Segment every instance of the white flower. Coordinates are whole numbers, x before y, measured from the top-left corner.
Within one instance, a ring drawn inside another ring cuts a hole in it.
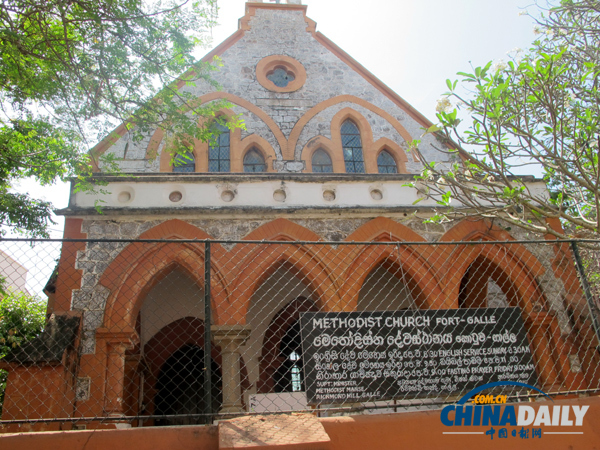
[[[436,109],[438,113],[444,112],[445,113],[451,113],[454,108],[449,98],[450,97],[444,96],[437,100]]]
[[[527,14],[529,13],[525,10],[523,10],[519,12],[518,15],[519,16],[529,15]]]
[[[495,62],[490,70],[494,73],[502,72],[508,68],[508,64],[502,60],[498,60],[500,61]]]
[[[542,31],[540,27],[536,26],[534,26],[533,30],[534,34],[542,34]]]

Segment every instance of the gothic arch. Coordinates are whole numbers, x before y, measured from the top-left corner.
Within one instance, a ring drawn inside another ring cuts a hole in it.
[[[331,159],[334,173],[345,173],[345,166],[343,156],[338,150],[337,152],[335,146],[331,140],[323,136],[319,135],[309,140],[302,151],[301,156],[301,160],[304,160],[306,165],[305,172],[312,173],[312,158],[313,154],[316,150],[321,149],[327,153]]]
[[[305,113],[295,125],[289,136],[287,150],[284,154],[284,159],[294,159],[297,144],[302,131],[308,122],[319,113],[336,104],[347,102],[356,104],[365,108],[387,120],[406,142],[412,141],[412,137],[396,118],[386,111],[361,98],[351,95],[341,95],[330,99],[322,101]],[[416,155],[412,157],[417,163]]]
[[[238,96],[224,92],[215,92],[203,95],[191,102],[198,105],[210,102],[216,100],[226,100],[247,110],[255,115],[263,121],[273,134],[279,145],[283,156],[287,146],[287,140],[275,121],[264,111],[250,102]],[[156,157],[158,149],[164,137],[164,130],[159,127],[155,131],[146,150],[146,159],[152,159]],[[240,141],[241,133],[241,129],[237,129],[240,134],[232,136],[232,150]],[[96,153],[93,155],[98,156],[104,152],[109,147],[106,147]]]
[[[568,356],[571,351],[569,342],[562,336],[555,313],[551,309],[537,280],[542,276],[545,270],[541,263],[521,244],[509,242],[514,239],[505,231],[495,226],[487,220],[478,220],[465,220],[455,226],[443,236],[442,241],[507,241],[507,244],[481,244],[470,246],[448,246],[443,282],[448,300],[455,309],[458,305],[461,283],[471,266],[477,271],[471,276],[483,278],[490,276],[500,285],[511,305],[520,307],[528,335],[537,370],[546,389],[557,383],[581,386],[587,383],[569,369]],[[477,302],[471,306],[478,306]]]
[[[262,225],[248,234],[243,240],[293,240],[316,241],[321,240],[320,236],[303,226],[284,218],[278,218]]]
[[[344,157],[341,132],[342,123],[350,121],[356,125],[360,133],[361,143],[365,173],[374,173],[372,168],[367,162],[367,152],[369,152],[373,139],[371,127],[369,123],[365,117],[352,108],[346,107],[337,112],[333,117],[330,124],[332,140],[335,155],[345,161]],[[347,171],[344,166],[344,173]]]
[[[383,137],[374,142],[372,147],[373,151],[369,152],[367,158],[371,158],[374,160],[369,162],[369,164],[374,166],[378,173],[378,167],[377,160],[380,153],[385,150],[390,154],[396,163],[397,173],[407,173],[406,164],[408,160],[406,153],[399,145],[390,139]]]
[[[272,147],[267,140],[255,134],[253,134],[248,136],[241,141],[239,146],[231,149],[232,153],[231,155],[232,161],[232,172],[244,172],[243,163],[244,155],[252,148],[256,148],[262,156],[265,162],[266,172],[274,172],[273,165],[273,161],[277,160],[277,157]]]
[[[443,291],[438,283],[435,270],[428,263],[426,259],[413,248],[409,248],[405,246],[378,245],[374,246],[358,246],[352,249],[354,254],[348,256],[352,262],[345,273],[340,296],[344,301],[343,309],[347,311],[355,311],[359,294],[364,282],[372,271],[382,264],[391,266],[394,271],[402,271],[406,276],[413,297],[418,308],[448,308],[444,301]],[[386,232],[379,241],[387,240]],[[392,241],[398,240],[394,235]]]
[[[380,216],[369,221],[358,228],[344,240],[346,241],[367,242],[375,240],[377,237],[384,236],[387,232],[389,241],[394,240],[392,237],[399,241],[416,242],[427,242],[424,238],[410,228],[391,219]]]
[[[443,270],[445,290],[448,298],[457,301],[461,282],[463,275],[476,258],[484,257],[496,265],[499,269],[511,274],[511,281],[519,290],[519,296],[523,299],[531,299],[547,308],[543,294],[537,283],[536,278],[541,277],[546,270],[536,257],[521,244],[512,244],[508,243],[503,245],[497,244],[465,246],[446,246]],[[487,220],[483,219],[466,219],[453,227],[444,234],[439,241],[505,241],[509,242],[513,239],[508,232],[497,227]],[[532,303],[526,302],[521,306],[526,312],[532,308]]]
[[[435,253],[431,246],[395,246],[382,245],[378,246],[342,246],[343,259],[351,262],[345,273],[343,286],[344,290],[342,298],[347,299],[344,307],[351,311],[355,309],[360,291],[365,280],[372,271],[381,264],[392,264],[399,270],[403,270],[409,280],[417,305],[428,308],[437,307],[448,307],[444,301],[443,291],[438,283],[438,279]],[[409,228],[388,218],[378,217],[364,224],[347,237],[344,241],[369,242],[377,241],[382,242],[392,241],[425,242],[424,238]]]
[[[196,167],[195,172],[204,173],[208,172],[208,155],[209,143],[194,139],[193,152],[195,159]],[[151,159],[157,156],[159,146],[163,139],[165,132],[161,129],[157,129],[146,150],[146,157]],[[172,156],[166,143],[159,155],[160,161],[159,168],[160,172],[173,172]],[[235,144],[239,143],[241,139],[241,128],[236,128],[230,131],[230,159],[231,157],[231,151]],[[223,109],[215,114],[215,119],[224,115],[228,120],[235,115],[231,109]],[[197,125],[201,126],[206,122],[214,119],[212,118],[200,118]]]
[[[233,309],[239,317],[235,323],[245,323],[247,314],[254,294],[261,285],[276,271],[283,266],[306,284],[313,293],[319,305],[322,310],[335,310],[338,304],[337,297],[338,287],[335,282],[336,277],[332,273],[327,264],[319,257],[318,252],[301,245],[289,244],[262,244],[259,249],[255,246],[245,255],[244,262],[239,265],[245,268],[235,276],[235,284],[231,289],[231,295],[235,300],[236,304]]]
[[[126,246],[104,271],[98,283],[110,291],[105,308],[105,327],[120,331],[128,329],[134,330],[137,311],[149,290],[163,277],[176,267],[185,272],[189,277],[200,285],[204,286],[204,250],[202,245],[178,243],[145,243],[133,242]],[[211,236],[194,226],[178,219],[172,219],[156,226],[140,235],[138,239],[210,239]],[[220,261],[226,252],[220,244],[213,244],[213,276],[212,288],[213,292],[214,314],[218,315],[220,306],[225,307],[227,299],[226,283]]]
[[[180,270],[199,285],[204,287],[204,257],[203,250],[198,246],[192,246],[188,244],[159,244],[154,246],[135,262],[129,262],[129,267],[116,266],[115,270],[121,270],[125,272],[122,283],[112,290],[106,304],[105,315],[105,327],[110,330],[122,331],[128,329],[133,329],[139,309],[147,294],[162,278],[176,268]],[[213,313],[213,319],[217,322],[220,311],[226,308],[227,298],[227,284],[222,278],[217,263],[213,260],[213,279],[211,284]],[[101,278],[100,283],[107,287]]]

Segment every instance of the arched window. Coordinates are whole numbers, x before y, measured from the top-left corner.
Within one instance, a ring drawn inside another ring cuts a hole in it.
[[[274,388],[275,392],[296,392],[305,390],[305,385],[303,375],[303,365],[300,328],[299,320],[296,320],[287,330],[280,343],[279,354],[283,361],[281,365],[274,374]]]
[[[320,148],[314,152],[312,156],[312,171],[316,173],[332,173],[333,171],[332,163],[331,159],[327,153],[327,152]]]
[[[260,152],[254,147],[248,151],[244,157],[243,162],[244,172],[266,172],[266,167],[264,159]]]
[[[361,142],[360,133],[356,125],[351,120],[346,120],[341,127],[341,134],[345,165],[347,173],[365,173],[365,169]]]
[[[193,153],[190,152],[185,154],[177,154],[174,160],[173,165],[173,172],[177,172],[184,173],[184,172],[191,173],[195,172],[195,159]]]
[[[220,133],[215,142],[210,144],[209,147],[208,172],[230,172],[230,136],[229,129],[225,126],[217,123],[216,127]]]
[[[378,172],[382,174],[394,174],[398,173],[396,162],[389,152],[384,149],[379,155],[377,159],[378,168]]]

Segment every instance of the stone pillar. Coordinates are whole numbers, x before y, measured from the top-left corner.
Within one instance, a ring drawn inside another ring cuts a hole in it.
[[[216,346],[220,347],[221,351],[222,365],[222,390],[223,404],[220,413],[233,413],[244,412],[242,405],[240,369],[240,357],[241,347],[245,345],[250,334],[250,328],[246,325],[213,325],[211,329],[213,340]]]
[[[136,334],[129,332],[113,332],[103,329],[98,329],[96,333],[97,344],[103,344],[106,354],[106,367],[104,401],[104,414],[110,417],[116,417],[125,416],[125,405],[124,401],[126,380],[125,379],[126,374],[125,369],[126,365],[125,356],[126,351],[134,345]],[[124,423],[114,422],[117,428],[126,427],[130,424]]]

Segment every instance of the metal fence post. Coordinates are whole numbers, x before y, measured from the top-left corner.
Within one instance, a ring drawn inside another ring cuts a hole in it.
[[[207,422],[212,424],[212,380],[211,345],[211,268],[211,242],[205,241],[204,264],[204,313],[205,317],[204,328],[204,379],[205,409],[207,416]]]
[[[571,247],[575,258],[576,266],[590,312],[591,316],[592,322],[599,345],[596,350],[600,350],[600,326],[598,322],[599,312],[592,295],[590,287],[583,265],[576,241],[571,241]]]

